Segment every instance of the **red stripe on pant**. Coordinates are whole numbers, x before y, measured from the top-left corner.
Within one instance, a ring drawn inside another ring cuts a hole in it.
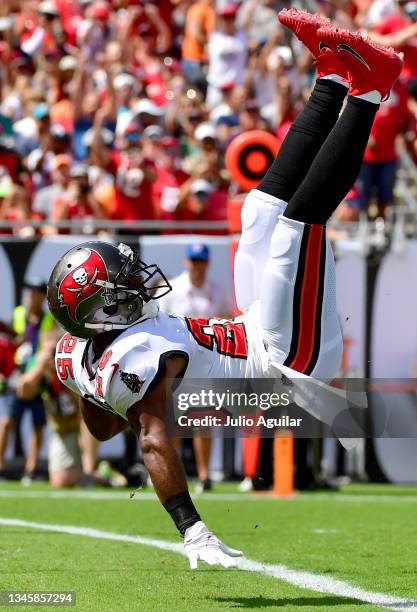
[[[302,373],[307,369],[313,354],[317,334],[316,323],[318,319],[317,314],[317,309],[322,307],[322,299],[319,300],[320,274],[322,264],[321,259],[322,242],[325,230],[324,226],[315,224],[310,226],[310,231],[307,248],[299,309],[299,326],[298,343],[296,353],[288,367]]]

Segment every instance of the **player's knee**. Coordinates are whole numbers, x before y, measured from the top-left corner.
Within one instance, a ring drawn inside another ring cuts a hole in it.
[[[273,260],[279,260],[281,264],[285,262],[295,266],[298,264],[299,252],[304,230],[304,224],[296,221],[287,219],[284,216],[275,228],[271,239],[270,248],[270,258]]]
[[[280,210],[276,206],[264,202],[255,197],[248,195],[242,208],[241,214],[242,228],[241,245],[249,244],[253,244],[264,240],[269,241],[274,227],[278,220]]]

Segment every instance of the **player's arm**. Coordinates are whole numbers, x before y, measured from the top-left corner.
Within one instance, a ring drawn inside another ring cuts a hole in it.
[[[127,416],[130,424],[138,437],[145,463],[160,501],[170,515],[184,539],[185,551],[189,559],[191,568],[196,568],[199,558],[212,565],[222,565],[226,567],[232,567],[236,565],[235,557],[242,556],[241,552],[228,547],[209,531],[201,519],[190,497],[182,464],[167,430],[167,412],[170,408],[166,391],[167,379],[177,378],[184,369],[185,361],[183,357],[175,356],[165,360],[165,374],[157,386],[129,409]]]
[[[79,404],[82,416],[90,433],[99,441],[106,441],[127,428],[128,422],[118,415],[107,411],[83,398],[79,397]]]
[[[184,370],[185,360],[182,356],[174,356],[165,359],[165,374],[156,387],[145,395],[142,399],[129,409],[127,415],[130,425],[137,435],[143,455],[145,464],[152,479],[153,484],[160,500],[164,505],[167,500],[180,493],[187,490],[186,478],[179,456],[172,443],[172,439],[167,432],[167,409],[168,411],[166,388],[168,378],[176,378]]]

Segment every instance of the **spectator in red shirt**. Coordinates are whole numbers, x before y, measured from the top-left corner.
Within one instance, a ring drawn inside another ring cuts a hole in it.
[[[80,219],[88,217],[101,218],[105,216],[102,209],[93,195],[89,181],[88,172],[88,167],[83,164],[77,164],[71,168],[70,174],[71,180],[67,189],[62,195],[55,200],[54,205],[54,209],[52,215],[52,219],[57,221],[64,220]]]
[[[152,194],[152,185],[156,179],[155,167],[152,161],[144,157],[140,131],[136,127],[132,129],[128,128],[124,135],[123,147],[118,160],[115,186],[116,190],[116,199],[114,213],[114,218],[127,221],[138,220],[150,220],[155,218]]]
[[[417,163],[417,79],[413,79],[408,86],[409,96],[407,102],[409,113],[409,124],[406,136],[406,143],[409,151],[415,163]]]
[[[109,7],[106,2],[100,0],[96,0],[86,12],[87,19],[85,19],[80,23],[77,33],[77,43],[87,58],[89,62],[93,63],[97,54],[105,51],[106,45],[114,36],[112,20],[112,15]]]
[[[252,99],[248,99],[243,105],[239,114],[239,126],[242,132],[253,130],[259,130],[270,131],[270,127],[267,122],[260,114],[258,106],[256,100]]]
[[[180,187],[190,177],[181,168],[178,162],[178,140],[172,137],[165,137],[158,143],[160,150],[156,162],[157,179],[153,184],[152,191],[154,199],[155,211],[156,215],[161,219],[168,220],[175,220],[180,218]]]
[[[226,219],[227,215],[227,191],[218,187],[215,183],[203,178],[192,179],[192,178],[183,185],[181,191],[181,201],[184,205],[182,216],[183,220],[202,221],[222,221]],[[205,234],[218,234],[227,233],[227,230],[200,230]]]
[[[10,422],[11,406],[13,397],[13,393],[8,383],[9,380],[16,368],[16,364],[14,358],[16,347],[14,343],[8,335],[1,333],[0,336],[0,481],[3,479],[2,475],[4,468],[4,457],[9,433],[11,429]]]
[[[386,206],[393,202],[397,164],[396,141],[399,134],[406,128],[408,116],[407,101],[407,89],[398,82],[391,92],[390,98],[382,103],[375,119],[365,154],[360,176],[359,184],[361,193],[361,204],[364,209],[368,206],[369,202],[375,193],[379,210],[378,216],[384,216]]]
[[[126,39],[126,33],[130,41],[132,49],[137,45],[146,49],[145,54],[163,54],[168,50],[171,44],[172,40],[171,32],[161,12],[160,2],[149,1],[135,4],[131,3],[127,11],[128,17],[124,24],[120,26],[120,32],[124,34],[123,43]]]
[[[38,16],[36,22],[36,27],[34,27],[21,43],[21,48],[23,52],[30,56],[35,56],[42,52],[45,56],[56,53],[59,49],[63,42],[63,32],[59,17],[59,13],[54,2],[47,0],[39,3],[38,10]]]
[[[417,11],[412,6],[414,3],[399,0],[396,9],[396,13],[387,17],[372,30],[371,37],[375,41],[386,46],[391,46],[404,53],[404,66],[402,74],[407,80],[417,75]]]

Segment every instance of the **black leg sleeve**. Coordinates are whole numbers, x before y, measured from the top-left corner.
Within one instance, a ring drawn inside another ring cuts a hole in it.
[[[306,176],[311,165],[322,145],[338,119],[343,102],[348,90],[344,86],[329,80],[319,79],[304,109],[294,122],[282,144],[276,158],[261,181],[257,189],[288,202],[294,194]]]
[[[289,202],[284,215],[289,218],[312,224],[325,224],[330,216],[352,187],[359,173],[375,115],[379,106],[363,100],[349,96],[346,107],[339,120],[329,135],[316,157],[305,179]]]

